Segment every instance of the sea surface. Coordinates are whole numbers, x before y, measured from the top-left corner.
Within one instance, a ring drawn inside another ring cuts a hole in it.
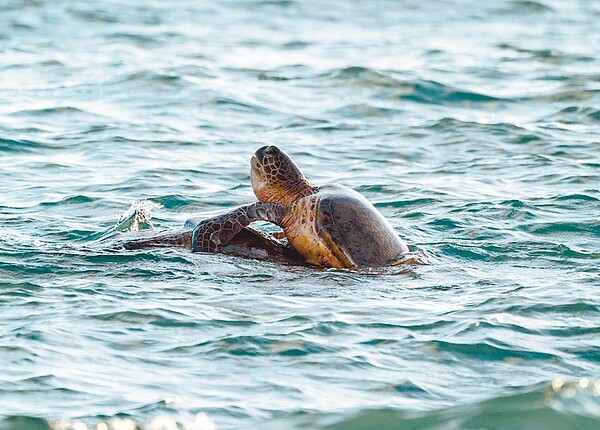
[[[600,4],[597,0],[263,1],[131,1],[3,0],[0,4],[0,430],[74,430],[377,429],[599,429],[600,423]],[[107,235],[121,237],[137,227],[178,228],[191,215],[211,216],[255,200],[249,181],[249,158],[262,145],[277,145],[290,154],[313,184],[339,183],[356,189],[374,203],[414,252],[427,257],[429,264],[376,271],[326,270],[177,249],[107,252],[98,242]],[[127,209],[144,199],[153,203],[152,220],[136,224]]]

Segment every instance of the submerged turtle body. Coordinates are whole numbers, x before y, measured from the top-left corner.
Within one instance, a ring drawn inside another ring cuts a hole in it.
[[[291,245],[311,263],[336,268],[354,268],[364,266],[384,266],[400,261],[409,250],[380,212],[365,198],[356,191],[341,185],[328,185],[320,187],[312,187],[289,156],[275,146],[259,148],[252,159],[251,181],[256,195],[260,201],[289,206],[288,212],[278,224],[282,227]]]

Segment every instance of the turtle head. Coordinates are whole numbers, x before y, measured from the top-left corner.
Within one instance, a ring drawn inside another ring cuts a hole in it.
[[[284,152],[275,146],[264,146],[256,151],[251,160],[251,181],[254,193],[259,200],[265,202],[270,202],[289,205],[301,197],[312,193],[312,188],[300,170],[290,157]]]

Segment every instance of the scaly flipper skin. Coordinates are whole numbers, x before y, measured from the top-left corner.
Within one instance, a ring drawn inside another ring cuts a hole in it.
[[[286,238],[280,234],[274,235],[255,228],[250,225],[245,227],[230,240],[226,245],[222,245],[221,253],[248,258],[277,261],[287,264],[302,265],[307,264],[306,260],[285,240],[278,240]],[[171,231],[159,233],[153,232],[149,236],[148,232],[141,232],[141,237],[130,238],[125,241],[115,243],[109,250],[116,251],[123,249],[131,250],[152,248],[173,247],[180,247],[191,249],[192,237],[192,228],[204,220],[189,220],[190,224],[186,223],[186,229],[178,231]]]
[[[149,248],[166,247],[185,247],[189,248],[191,244],[192,233],[191,230],[182,230],[184,231],[167,232],[156,234],[150,236],[140,237],[134,239],[130,239],[121,243],[117,243],[116,248],[120,248],[130,250]]]
[[[191,241],[192,252],[217,252],[245,227],[255,221],[269,221],[279,226],[290,208],[284,205],[264,202],[257,202],[249,205],[242,206],[228,213],[202,221],[194,228]]]

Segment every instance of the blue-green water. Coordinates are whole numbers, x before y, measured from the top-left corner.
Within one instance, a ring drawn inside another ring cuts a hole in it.
[[[600,78],[600,1],[360,1],[113,1],[7,0],[0,5],[0,429],[191,429],[551,429],[597,429],[600,425]],[[432,264],[394,273],[371,274],[321,270],[173,249],[107,253],[90,244],[136,201],[144,198],[165,206],[153,212],[155,229],[179,227],[190,214],[211,215],[254,200],[249,181],[249,157],[264,144],[277,144],[291,155],[314,184],[337,182],[355,188],[373,201],[412,248],[431,256]]]

